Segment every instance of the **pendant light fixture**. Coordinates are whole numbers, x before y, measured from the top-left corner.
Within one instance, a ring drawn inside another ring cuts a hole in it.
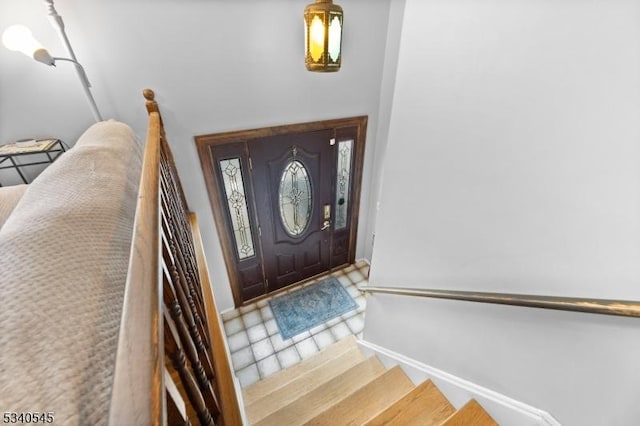
[[[333,4],[332,0],[316,0],[316,2],[308,5],[305,9],[304,13],[305,31],[305,61],[306,67],[309,71],[326,72],[334,72],[340,69],[342,56],[341,47],[343,19],[343,11],[340,6]]]

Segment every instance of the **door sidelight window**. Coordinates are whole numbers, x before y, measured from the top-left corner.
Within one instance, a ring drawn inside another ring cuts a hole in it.
[[[245,259],[255,255],[254,243],[252,238],[251,227],[248,212],[246,194],[241,166],[240,158],[232,158],[219,161],[219,164],[223,179],[224,188],[233,229],[233,233],[239,259]]]
[[[347,140],[338,142],[338,151],[336,173],[337,171],[336,181],[335,228],[336,230],[345,228],[348,223],[348,207],[350,191],[350,184],[351,164],[353,140]]]

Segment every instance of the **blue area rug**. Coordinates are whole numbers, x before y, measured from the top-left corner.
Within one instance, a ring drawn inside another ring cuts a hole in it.
[[[357,304],[336,278],[330,277],[309,286],[272,299],[269,303],[283,340],[287,340],[292,337],[338,316],[357,308]]]

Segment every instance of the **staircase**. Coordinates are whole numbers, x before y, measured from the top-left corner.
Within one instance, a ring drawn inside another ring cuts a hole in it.
[[[470,425],[498,425],[475,400],[471,400],[463,407],[456,410],[430,379],[415,386],[398,365],[387,370],[375,356],[367,357],[358,348],[355,338],[348,337],[327,348],[315,356],[265,379],[245,389],[243,394],[247,417],[250,424],[255,426],[272,425],[276,426],[289,425],[435,425],[449,426]]]

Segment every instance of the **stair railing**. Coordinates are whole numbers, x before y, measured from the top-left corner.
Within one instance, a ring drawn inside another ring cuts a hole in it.
[[[153,91],[144,90],[149,122],[135,222],[129,270],[127,279],[111,397],[108,425],[154,425],[199,424],[211,426],[239,426],[244,423],[221,318],[216,307],[196,215],[189,211]]]
[[[504,293],[481,292],[431,289],[370,286],[359,286],[359,290],[363,292],[444,299],[474,302],[497,304],[568,311],[572,311],[588,313],[630,317],[640,317],[640,301],[603,299],[597,299],[518,294]]]

